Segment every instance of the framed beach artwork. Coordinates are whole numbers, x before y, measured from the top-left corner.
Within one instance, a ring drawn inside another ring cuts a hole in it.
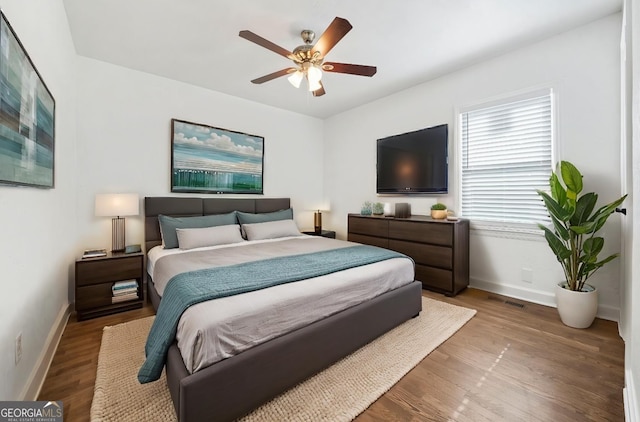
[[[54,188],[55,101],[27,53],[3,13],[0,13],[0,184],[50,188]]]
[[[180,120],[172,119],[172,149],[171,192],[230,194],[263,194],[263,171],[264,141],[263,137]]]

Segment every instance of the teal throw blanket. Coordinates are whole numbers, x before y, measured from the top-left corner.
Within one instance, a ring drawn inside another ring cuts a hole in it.
[[[166,287],[145,347],[146,359],[139,371],[138,379],[141,384],[159,379],[166,360],[168,349],[175,339],[179,319],[184,311],[190,306],[204,301],[253,291],[287,283],[320,276],[393,258],[410,258],[400,253],[376,247],[364,245],[268,259],[228,266],[210,268],[178,274],[169,281]]]

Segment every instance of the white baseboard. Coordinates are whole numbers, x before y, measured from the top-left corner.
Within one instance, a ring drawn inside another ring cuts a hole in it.
[[[640,422],[640,403],[638,403],[638,395],[639,391],[636,389],[631,371],[628,368],[625,372],[625,382],[626,386],[623,390],[624,405],[625,411],[625,422]]]
[[[37,400],[56,351],[70,315],[71,305],[69,304],[62,307],[48,336],[46,340],[45,346],[33,370],[25,387],[20,396],[20,400]]]
[[[479,289],[506,296],[534,303],[556,308],[555,298],[555,294],[543,291],[512,285],[500,284],[474,278],[470,278],[470,287]],[[597,317],[608,320],[615,321],[619,321],[620,314],[619,309],[609,306],[599,305],[598,310]]]

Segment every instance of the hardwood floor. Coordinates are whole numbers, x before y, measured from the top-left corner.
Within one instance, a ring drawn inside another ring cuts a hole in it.
[[[598,319],[588,330],[573,329],[562,325],[555,309],[472,289],[467,289],[453,299],[423,290],[423,296],[478,310],[478,314],[453,336],[434,351],[390,390],[357,418],[357,422],[384,421],[624,421],[622,390],[624,383],[624,345],[618,334],[617,323]],[[142,309],[80,322],[72,316],[66,328],[38,400],[62,400],[64,404],[64,421],[88,421],[103,327],[151,315],[154,309],[149,306]]]
[[[151,305],[147,304],[144,308],[78,322],[74,313],[70,318],[66,327],[39,396],[38,400],[63,400],[64,422],[83,421],[89,421],[90,411],[96,375],[98,356],[104,327],[115,325],[132,320],[149,316],[155,313]]]

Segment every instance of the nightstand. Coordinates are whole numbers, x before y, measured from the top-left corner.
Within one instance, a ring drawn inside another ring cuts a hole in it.
[[[132,309],[141,308],[144,300],[143,283],[143,265],[144,253],[108,253],[107,256],[93,258],[77,259],[75,265],[75,306],[78,320],[82,320]],[[114,282],[132,280],[137,281],[137,291],[134,297],[120,302],[115,301],[112,289]]]
[[[335,239],[336,237],[336,232],[334,231],[322,230],[321,233],[317,233],[314,231],[303,231],[302,233],[304,234],[317,236],[321,236],[327,238],[331,238]]]

